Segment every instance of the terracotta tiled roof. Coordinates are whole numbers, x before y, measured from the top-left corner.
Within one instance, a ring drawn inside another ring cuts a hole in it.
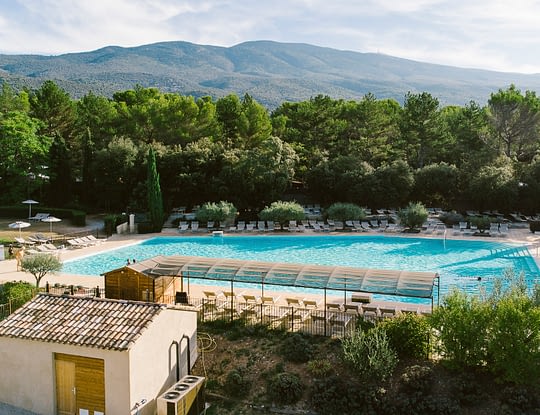
[[[152,321],[166,306],[159,304],[120,300],[47,294],[40,294],[0,323],[0,336],[66,344],[114,350],[127,350],[133,344]]]

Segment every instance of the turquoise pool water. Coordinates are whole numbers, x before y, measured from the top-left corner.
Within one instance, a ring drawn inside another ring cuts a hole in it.
[[[529,284],[540,281],[538,266],[527,250],[517,245],[490,241],[448,240],[426,238],[396,237],[382,235],[310,236],[226,236],[222,237],[157,237],[126,247],[64,263],[63,272],[82,275],[98,275],[123,266],[128,258],[140,261],[159,255],[181,255],[215,257],[325,265],[338,265],[368,268],[439,272],[441,280],[441,296],[456,286],[471,292],[477,292],[481,289],[489,291],[495,279],[500,278],[507,269],[523,272]],[[211,281],[202,281],[209,286],[216,283]]]

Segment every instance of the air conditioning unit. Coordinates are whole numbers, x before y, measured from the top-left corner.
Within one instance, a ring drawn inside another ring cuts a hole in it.
[[[205,409],[204,384],[205,378],[196,376],[188,375],[181,379],[157,399],[157,415],[200,415],[204,413]]]

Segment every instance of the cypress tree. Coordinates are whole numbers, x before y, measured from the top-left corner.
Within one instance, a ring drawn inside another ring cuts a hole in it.
[[[149,218],[154,232],[161,232],[164,219],[162,196],[159,180],[160,180],[156,165],[155,153],[151,147],[149,150],[147,164],[148,168],[147,179],[147,194],[148,200]]]

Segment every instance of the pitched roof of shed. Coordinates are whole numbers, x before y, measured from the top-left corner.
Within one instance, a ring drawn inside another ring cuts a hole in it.
[[[159,304],[85,297],[62,296],[50,294],[40,294],[0,323],[0,337],[8,337],[114,350],[122,351],[130,348],[154,319],[167,306]]]

